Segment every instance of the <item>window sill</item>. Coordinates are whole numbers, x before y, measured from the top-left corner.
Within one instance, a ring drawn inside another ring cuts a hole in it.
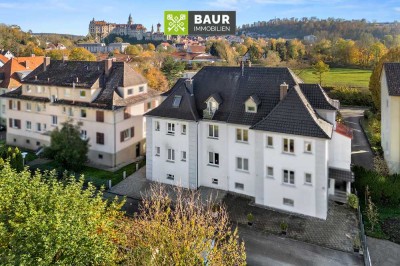
[[[181,135],[186,135],[186,133],[181,133]]]
[[[185,162],[186,162],[186,159],[183,159],[180,161]]]
[[[274,180],[275,178],[272,176],[266,176],[266,178]]]
[[[295,188],[296,186],[297,185],[293,184],[282,183],[282,186],[291,187],[291,188]]]
[[[295,153],[293,152],[294,153],[288,152],[283,151],[282,154],[288,155],[295,156]]]
[[[236,143],[246,144],[250,144],[249,143],[248,141],[242,141],[236,140]]]
[[[156,132],[159,132],[161,130],[159,129],[155,129]]]
[[[171,163],[175,163],[175,161],[170,160],[166,160],[166,162]]]
[[[313,186],[312,183],[304,183],[305,187],[306,186],[312,187]]]
[[[305,151],[304,154],[307,154],[312,155],[314,153]]]
[[[160,154],[155,154],[155,156],[160,157]]]
[[[213,164],[208,163],[207,166],[209,166],[219,168],[219,165]]]
[[[247,170],[236,169],[237,172],[240,172],[248,174],[251,173]]]
[[[165,135],[173,136],[176,134],[174,133],[169,132]]]
[[[208,136],[207,138],[209,139],[218,140],[220,138],[216,137]]]

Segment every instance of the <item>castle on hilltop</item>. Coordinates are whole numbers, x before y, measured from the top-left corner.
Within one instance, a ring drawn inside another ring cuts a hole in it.
[[[94,18],[89,24],[89,34],[94,37],[97,41],[101,41],[109,35],[114,34],[120,36],[127,36],[131,38],[135,38],[138,40],[164,40],[165,38],[164,33],[160,32],[161,25],[159,22],[157,25],[157,30],[155,33],[153,26],[150,32],[147,32],[147,29],[141,24],[134,24],[130,13],[127,24],[110,23],[103,20],[97,22]]]

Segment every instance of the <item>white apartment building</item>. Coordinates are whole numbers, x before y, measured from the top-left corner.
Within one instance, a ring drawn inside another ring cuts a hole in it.
[[[400,173],[400,96],[400,63],[385,63],[382,70],[381,79],[381,143],[384,153],[384,157],[391,174]]]
[[[164,100],[159,106],[146,114],[147,125],[146,168],[147,178],[154,181],[196,189],[201,186],[214,188],[242,194],[254,198],[256,204],[300,214],[326,219],[329,198],[345,201],[354,177],[350,169],[351,153],[351,133],[345,126],[335,122],[339,102],[330,99],[318,84],[305,84],[287,68],[239,67],[205,67],[190,79],[180,79],[171,90],[163,94]]]
[[[8,144],[34,150],[50,144],[50,134],[53,129],[60,127],[63,122],[71,119],[81,127],[81,137],[90,141],[88,157],[92,163],[112,167],[131,162],[146,152],[144,147],[146,135],[145,121],[143,114],[157,106],[160,100],[159,93],[147,86],[147,81],[127,64],[123,62],[115,62],[108,60],[101,62],[54,60],[46,57],[42,65],[37,68],[24,78],[20,87],[1,96],[7,99],[7,118],[8,122],[7,139]]]

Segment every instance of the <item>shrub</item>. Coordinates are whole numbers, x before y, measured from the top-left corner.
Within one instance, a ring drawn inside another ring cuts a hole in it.
[[[342,87],[337,87],[329,92],[329,95],[331,98],[339,100],[341,104],[345,105],[366,106],[372,106],[372,100],[371,93],[368,91],[364,91],[360,89],[341,86]]]
[[[354,209],[357,209],[359,205],[359,201],[357,196],[354,194],[349,194],[347,198],[348,204],[348,205]]]
[[[253,222],[254,220],[254,215],[251,213],[250,212],[247,216],[248,223],[249,222]]]
[[[280,223],[280,227],[281,231],[286,231],[288,229],[288,225],[287,222],[283,221]]]

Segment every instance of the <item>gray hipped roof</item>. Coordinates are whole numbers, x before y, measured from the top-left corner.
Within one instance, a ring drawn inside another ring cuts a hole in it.
[[[384,63],[384,68],[386,76],[387,84],[388,88],[388,92],[390,96],[400,96],[400,63]]]

